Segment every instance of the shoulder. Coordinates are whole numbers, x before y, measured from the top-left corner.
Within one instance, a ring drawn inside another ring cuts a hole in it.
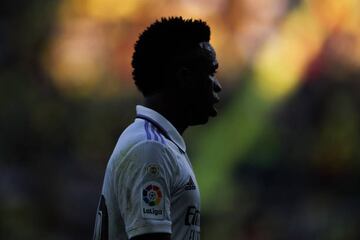
[[[110,160],[111,162],[112,169],[132,167],[138,166],[139,167],[149,163],[164,164],[173,169],[178,169],[176,157],[169,143],[163,134],[161,134],[151,123],[138,118],[130,125],[126,128],[120,136]]]
[[[157,142],[166,145],[165,141],[161,140],[165,138],[159,134],[156,134],[155,129],[153,133],[151,125],[145,121],[140,119],[137,119],[125,129],[120,136],[117,142],[111,158],[112,158],[112,161],[119,162],[131,152],[134,150],[138,150],[142,148],[144,144],[153,142]],[[154,143],[149,145],[155,145]]]
[[[163,163],[165,162],[174,163],[175,159],[174,155],[172,154],[171,150],[167,145],[162,143],[158,141],[145,139],[139,142],[132,147],[129,151],[127,155],[127,158],[133,162],[134,164],[139,163],[137,164],[142,164],[148,162],[156,162]]]
[[[121,145],[119,147],[123,147],[131,148],[142,145],[148,143],[149,143],[154,146],[157,144],[152,144],[150,143],[156,142],[161,144],[162,145],[166,145],[166,141],[164,136],[160,133],[158,129],[149,122],[141,119],[136,119],[133,123],[126,128],[120,136],[117,145]]]
[[[177,160],[169,146],[158,141],[145,139],[135,145],[134,145],[127,155],[124,160],[126,163],[128,173],[129,172],[143,171],[144,170],[148,172],[157,171],[164,177],[168,179],[176,176],[179,171],[179,168]]]

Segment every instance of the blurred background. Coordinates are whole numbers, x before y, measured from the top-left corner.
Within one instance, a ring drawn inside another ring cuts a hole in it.
[[[360,22],[360,0],[71,0],[2,0],[0,10],[0,239],[47,239],[51,240],[80,239],[91,239],[96,209],[106,164],[119,135],[135,116],[135,105],[142,101],[132,82],[130,63],[134,42],[145,27],[160,17],[180,15],[185,17],[200,18],[208,22],[212,29],[211,41],[216,50],[220,66],[218,77],[224,88],[218,116],[207,125],[186,130],[185,138],[201,190],[202,202],[202,239],[281,240],[315,240],[360,239]]]

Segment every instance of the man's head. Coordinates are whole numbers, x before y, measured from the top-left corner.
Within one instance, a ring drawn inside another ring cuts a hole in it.
[[[171,18],[163,18],[149,26],[140,36],[136,43],[132,61],[133,71],[133,77],[138,88],[146,99],[155,95],[169,96],[169,103],[174,104],[174,99],[177,108],[184,114],[185,121],[190,125],[201,124],[207,122],[209,116],[216,116],[216,111],[213,106],[219,100],[217,94],[221,89],[220,85],[214,75],[218,66],[215,52],[209,42],[210,38],[210,28],[206,23],[200,20],[184,19],[180,17],[173,17]]]

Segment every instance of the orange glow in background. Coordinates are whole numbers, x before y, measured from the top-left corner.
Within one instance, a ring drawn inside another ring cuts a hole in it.
[[[110,0],[67,0],[59,7],[57,29],[49,46],[44,62],[56,85],[65,91],[109,96],[121,93],[125,89],[132,89],[130,64],[134,41],[145,27],[156,19],[164,16],[181,15],[185,17],[200,18],[208,22],[212,29],[212,42],[217,52],[221,67],[219,76],[225,81],[232,82],[241,81],[237,77],[247,65],[254,65],[256,82],[260,92],[267,98],[280,98],[296,88],[298,80],[327,37],[335,31],[350,34],[354,40],[349,47],[338,45],[341,56],[359,64],[360,57],[359,35],[359,2],[355,0],[338,1],[334,0],[321,0],[305,1],[295,8],[288,11],[289,2],[285,0],[262,0],[226,1],[218,0],[204,1],[126,0],[122,1]]]

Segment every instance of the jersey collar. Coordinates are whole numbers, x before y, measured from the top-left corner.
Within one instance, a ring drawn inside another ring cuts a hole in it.
[[[149,108],[140,105],[136,105],[136,112],[138,117],[144,118],[151,122],[157,127],[164,132],[167,136],[179,149],[185,153],[186,149],[186,146],[184,141],[182,137],[177,130],[167,119],[157,112]]]

